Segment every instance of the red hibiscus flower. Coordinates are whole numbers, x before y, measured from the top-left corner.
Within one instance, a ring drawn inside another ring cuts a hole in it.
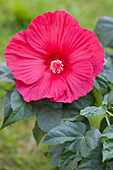
[[[12,70],[13,75],[16,79],[15,83],[18,91],[23,96],[24,100],[28,102],[32,100],[38,100],[43,98],[47,98],[54,101],[59,102],[67,102],[71,103],[72,101],[77,99],[81,96],[85,95],[92,90],[94,82],[93,79],[102,71],[103,67],[104,59],[105,55],[103,49],[99,43],[97,36],[92,32],[86,29],[80,28],[78,21],[67,13],[63,11],[55,11],[53,12],[48,12],[44,14],[38,16],[32,21],[27,30],[19,33],[12,38],[5,51],[5,55],[8,67]]]

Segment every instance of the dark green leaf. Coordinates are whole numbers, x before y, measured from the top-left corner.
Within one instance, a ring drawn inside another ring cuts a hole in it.
[[[12,74],[10,69],[7,67],[5,63],[1,62],[0,63],[0,82],[14,82],[14,78]]]
[[[37,145],[38,145],[45,133],[45,132],[42,131],[37,124],[37,123],[36,121],[35,126],[33,129],[33,135],[36,141]]]
[[[58,125],[59,125],[59,124],[61,120],[64,116],[64,114],[65,114],[63,109],[54,109],[54,108],[47,105],[43,106],[39,111],[39,114],[37,116],[37,121],[40,128],[45,132],[46,132]]]
[[[101,144],[101,135],[99,131],[97,130],[99,129],[92,129],[94,130],[87,131],[84,137],[76,139],[74,142],[71,142],[65,143],[61,156],[61,159],[60,166],[62,170],[65,169],[67,170],[74,169],[74,167],[77,167],[77,162],[83,159],[81,158],[84,157],[85,157],[88,152],[96,147]]]
[[[6,106],[4,116],[4,120],[2,125],[1,130],[6,127],[14,123],[15,122],[7,123],[8,124],[4,123],[7,122],[7,121],[13,110],[12,111],[11,104],[10,104]]]
[[[67,121],[58,126],[52,129],[45,138],[43,142],[49,145],[53,145],[60,144],[65,143],[63,142],[73,141],[77,138],[79,137],[81,138],[85,133],[86,128],[85,124],[84,124],[80,122],[71,122]]]
[[[65,109],[66,108],[65,112],[66,110],[67,116],[65,113],[65,118],[67,118],[75,116],[79,114],[80,110],[85,108],[85,107],[94,105],[95,101],[94,94],[93,96],[92,92],[89,93],[85,96],[81,97],[77,100],[76,100],[69,104],[64,104]]]
[[[13,110],[14,111],[10,114],[8,119],[6,120],[5,125],[9,124],[10,123],[15,122],[19,120],[23,120],[33,116],[37,113],[35,113],[34,103],[26,103],[23,99],[22,97],[18,92],[16,88],[15,89],[11,96],[11,106]]]
[[[107,92],[108,85],[107,76],[105,74],[101,73],[99,73],[101,74],[94,79],[94,84],[95,88],[99,90],[102,95],[105,95]]]
[[[102,148],[100,147],[96,147],[95,149],[91,150],[83,160],[80,165],[79,164],[78,170],[112,170],[113,168],[113,162],[112,160],[109,162],[102,163]]]
[[[113,138],[113,125],[109,125],[111,126],[107,126],[103,132],[102,135],[104,137]]]
[[[86,135],[86,136],[90,133],[93,133],[93,136],[94,136],[96,130],[97,136],[98,138],[100,134],[100,133],[97,129],[93,129],[95,130],[93,131],[84,132],[86,131],[86,127],[85,124],[84,124],[80,122],[71,122],[67,121],[58,126],[52,129],[45,138],[43,142],[49,145],[52,145],[61,144],[65,142],[70,142],[70,141],[72,142],[76,140],[86,140],[87,142],[87,137],[84,136]],[[90,135],[92,136],[91,134]],[[88,138],[89,140],[89,137]]]
[[[111,58],[109,57],[107,57],[104,67],[103,72],[103,74],[105,74],[107,78],[107,80],[113,84],[113,62]]]
[[[113,91],[110,91],[110,93],[106,94],[104,97],[105,100],[106,98],[108,105],[112,103],[113,103]]]
[[[103,152],[102,150],[103,156],[103,162],[106,162],[104,161],[109,160],[113,158],[113,138],[111,139],[106,139],[103,144]]]
[[[60,161],[60,154],[63,148],[63,146],[61,145],[57,145],[55,146],[49,146],[48,151],[51,155],[51,159],[50,170],[52,167],[52,169],[56,167],[59,167]]]
[[[103,16],[105,17],[100,18],[96,25],[96,27],[94,31],[97,35],[100,41],[103,45],[105,47],[113,48],[113,18],[107,17]]]
[[[95,115],[99,115],[103,114],[103,116],[106,112],[106,108],[107,109],[104,105],[104,107],[100,106],[102,107],[91,106],[93,107],[87,107],[84,109],[80,111],[80,115],[87,117]]]

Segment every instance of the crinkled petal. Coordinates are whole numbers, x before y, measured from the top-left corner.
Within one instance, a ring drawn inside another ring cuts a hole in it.
[[[61,11],[57,10],[59,11],[49,12],[45,13],[36,17],[31,23],[28,28],[28,34],[27,39],[31,46],[36,50],[40,52],[45,52],[45,54],[53,54],[57,52],[60,52],[60,49],[62,45],[63,39],[67,32],[71,29],[75,27],[79,27],[79,24],[77,20],[70,15],[64,11]]]
[[[95,78],[101,72],[102,72],[104,61],[105,55],[104,50],[100,44],[99,43],[97,36],[92,32],[86,29],[80,27],[78,28],[74,28],[67,33],[64,39],[63,48],[65,54],[66,52],[68,60],[71,63],[73,63],[80,60],[87,60],[92,64],[93,68],[93,77]]]
[[[85,95],[93,89],[93,87],[94,83],[92,74],[93,70],[92,65],[91,66],[90,62],[86,61],[80,61],[78,62],[77,62],[72,65],[70,65],[70,68],[65,72],[63,76],[65,77],[66,82],[68,86],[68,87],[65,93],[56,101],[58,102],[62,102],[66,103],[66,102],[70,103],[74,100],[76,100],[80,97]]]
[[[27,33],[27,31],[23,31],[14,36],[11,40],[5,51],[5,57],[7,62],[7,66],[11,69],[13,74],[15,78],[22,81],[27,84],[31,84],[35,82],[41,78],[45,72],[47,68],[47,67],[44,63],[47,58],[48,57],[43,54],[41,54],[34,50],[28,43],[26,39]]]
[[[46,73],[41,79],[33,84],[29,85],[27,85],[21,81],[17,80],[16,80],[15,84],[16,84],[17,89],[22,96],[23,96],[24,100],[28,102],[32,100],[38,100],[44,98],[53,98],[55,102],[57,100],[58,100],[61,95],[63,95],[64,91],[66,91],[67,87],[67,85],[64,79],[64,78],[59,75],[55,74]]]

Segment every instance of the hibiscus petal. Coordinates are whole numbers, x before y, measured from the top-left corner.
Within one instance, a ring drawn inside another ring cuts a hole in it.
[[[74,100],[76,100],[80,97],[85,95],[93,89],[93,85],[94,83],[92,75],[93,69],[91,64],[89,63],[91,62],[85,61],[81,61],[77,62],[72,65],[70,65],[70,68],[65,72],[63,76],[65,79],[68,86],[68,87],[65,93],[56,101],[58,102],[62,102],[66,103],[66,102],[70,103]]]
[[[89,60],[93,67],[93,78],[95,78],[101,72],[102,72],[104,61],[105,55],[104,50],[100,44],[99,43],[97,36],[92,32],[86,29],[80,27],[78,28],[74,28],[67,33],[64,39],[63,48],[64,53],[67,54],[68,57],[67,57],[70,63],[73,63],[80,60]]]
[[[53,54],[60,50],[61,46],[62,46],[62,42],[64,37],[69,30],[75,27],[79,27],[79,24],[77,20],[70,15],[68,14],[64,11],[55,11],[53,12],[48,12],[38,16],[32,21],[28,28],[28,34],[27,39],[31,46],[36,50],[43,53],[48,54]]]
[[[42,77],[45,72],[45,71],[47,68],[47,67],[44,63],[47,58],[48,57],[44,55],[39,53],[32,48],[28,43],[26,39],[26,37],[27,31],[23,31],[14,36],[11,40],[5,51],[5,57],[7,62],[7,66],[12,70],[13,76],[17,79],[22,81],[27,84],[31,84],[35,82]]]
[[[46,72],[42,78],[38,81],[33,84],[29,85],[27,85],[21,81],[17,80],[16,80],[15,84],[16,84],[17,89],[22,96],[23,96],[24,100],[28,102],[32,100],[38,100],[44,98],[53,98],[55,102],[61,95],[63,95],[64,91],[66,91],[67,87],[67,85],[64,79],[64,78],[59,75],[55,74],[51,74]]]

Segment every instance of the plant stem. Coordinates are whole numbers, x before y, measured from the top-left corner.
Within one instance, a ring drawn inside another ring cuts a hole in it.
[[[110,126],[110,122],[107,114],[105,114],[105,116],[108,126]]]
[[[107,113],[111,116],[113,116],[113,114],[107,110],[106,113]]]

